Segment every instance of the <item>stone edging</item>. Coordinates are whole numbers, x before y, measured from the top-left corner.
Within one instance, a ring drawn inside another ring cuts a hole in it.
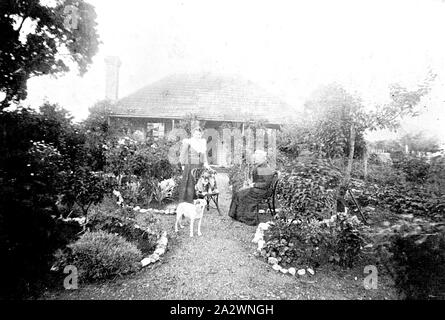
[[[293,276],[298,275],[303,276],[307,273],[311,275],[316,274],[312,268],[302,269],[297,270],[296,268],[291,267],[287,269],[279,266],[277,258],[272,257],[268,257],[268,262],[272,267],[275,271],[278,271],[284,274],[289,274]],[[266,223],[260,223],[257,228],[254,239],[251,241],[258,244],[257,251],[259,252],[263,249],[265,245],[264,236],[264,232],[269,228],[272,223],[270,220]]]
[[[168,242],[167,232],[165,231],[164,230],[160,238],[157,242],[156,248],[154,252],[155,253],[153,253],[147,257],[141,260],[141,263],[142,267],[146,267],[147,265],[152,264],[158,261],[165,253],[167,248]],[[133,208],[133,211],[140,211],[138,212],[143,213],[150,212],[151,210],[155,210],[157,209],[142,209],[141,210],[139,206]],[[167,210],[156,210],[158,211],[165,211]]]
[[[120,192],[116,190],[113,190],[113,194],[118,198],[118,201],[116,202],[119,206],[132,208],[134,211],[138,211],[142,213],[146,213],[148,212],[152,213],[163,214],[173,215],[177,212],[175,212],[175,208],[171,207],[164,210],[150,208],[146,209],[142,209],[138,206],[134,207],[124,204],[124,200]]]
[[[158,261],[165,253],[167,248],[168,242],[167,232],[164,230],[160,238],[158,239],[155,251],[150,255],[141,260],[142,267],[145,267]],[[145,213],[149,212],[154,213],[175,214],[175,210],[168,209],[166,210],[150,209],[152,208],[146,209],[142,209],[138,206],[132,208],[133,211],[138,211],[141,213]],[[114,190],[113,193],[118,199],[117,204],[125,207],[124,201],[119,191]],[[132,206],[126,206],[131,207]]]
[[[167,232],[165,231],[164,231],[161,236],[161,237],[157,242],[156,248],[154,252],[155,253],[153,253],[147,257],[141,260],[141,264],[143,268],[144,267],[150,264],[157,262],[160,258],[162,256],[165,254],[167,248],[168,242]]]
[[[142,209],[138,206],[137,206],[133,208],[134,211],[138,211],[142,213],[147,213],[147,212],[159,214],[173,215],[176,214],[175,208],[168,208],[163,210],[159,209],[147,208],[149,209]]]

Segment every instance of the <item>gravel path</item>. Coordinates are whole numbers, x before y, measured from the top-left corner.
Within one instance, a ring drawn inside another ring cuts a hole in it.
[[[162,223],[166,226],[169,236],[169,249],[160,262],[146,268],[135,274],[100,283],[85,285],[80,284],[79,290],[50,292],[45,293],[42,299],[210,299],[377,299],[394,298],[394,291],[386,285],[380,285],[378,290],[364,290],[362,283],[364,275],[359,269],[346,272],[318,271],[314,277],[296,278],[276,272],[262,260],[254,255],[256,244],[251,242],[256,228],[232,220],[227,215],[230,199],[227,174],[218,174],[218,186],[222,193],[220,198],[222,217],[213,209],[205,215],[201,227],[203,236],[190,238],[188,234],[188,225],[177,234],[173,231],[175,216],[162,216]],[[264,216],[263,221],[271,216]]]

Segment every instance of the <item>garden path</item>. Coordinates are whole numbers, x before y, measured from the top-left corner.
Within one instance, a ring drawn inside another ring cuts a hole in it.
[[[177,234],[174,233],[174,216],[161,216],[162,222],[169,234],[169,249],[160,262],[147,267],[135,274],[96,284],[81,285],[78,290],[50,292],[45,293],[42,299],[211,299],[383,299],[393,297],[387,287],[383,285],[377,290],[369,291],[363,288],[363,269],[351,270],[347,272],[318,271],[314,277],[298,278],[276,272],[266,263],[254,255],[256,244],[251,242],[256,228],[232,220],[227,214],[231,196],[228,185],[228,176],[222,172],[218,177],[218,186],[221,192],[220,202],[222,217],[213,209],[205,215],[202,225],[203,236],[190,238],[188,234],[188,225]]]

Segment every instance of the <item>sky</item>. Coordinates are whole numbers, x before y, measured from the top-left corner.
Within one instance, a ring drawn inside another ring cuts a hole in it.
[[[80,78],[75,70],[61,77],[40,77],[31,79],[28,83],[29,89],[27,103],[35,106],[44,100],[56,102],[72,112],[77,120],[85,118],[91,105],[105,97],[105,57],[112,55],[121,58],[119,97],[123,97],[142,87],[174,73],[210,72],[220,74],[241,76],[254,82],[270,93],[279,97],[297,110],[301,110],[306,100],[318,86],[335,81],[343,85],[351,92],[361,96],[367,108],[388,102],[388,85],[398,83],[412,89],[425,78],[429,67],[438,75],[432,91],[421,103],[422,116],[404,122],[401,131],[424,130],[428,134],[438,136],[445,144],[445,2],[441,0],[343,0],[271,1],[227,0],[223,1],[201,0],[124,0],[87,0],[96,7],[99,34],[102,44],[87,74]],[[368,136],[373,140],[390,136],[381,132]]]

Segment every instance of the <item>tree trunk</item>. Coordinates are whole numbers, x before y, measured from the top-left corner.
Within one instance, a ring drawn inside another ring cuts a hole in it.
[[[349,149],[349,153],[348,162],[343,183],[344,186],[347,186],[349,183],[352,169],[354,152],[355,150],[355,129],[354,124],[351,124],[350,130]]]
[[[368,179],[367,178],[368,172],[368,159],[369,155],[367,147],[367,145],[365,145],[364,160],[363,158],[364,162],[364,180]]]

